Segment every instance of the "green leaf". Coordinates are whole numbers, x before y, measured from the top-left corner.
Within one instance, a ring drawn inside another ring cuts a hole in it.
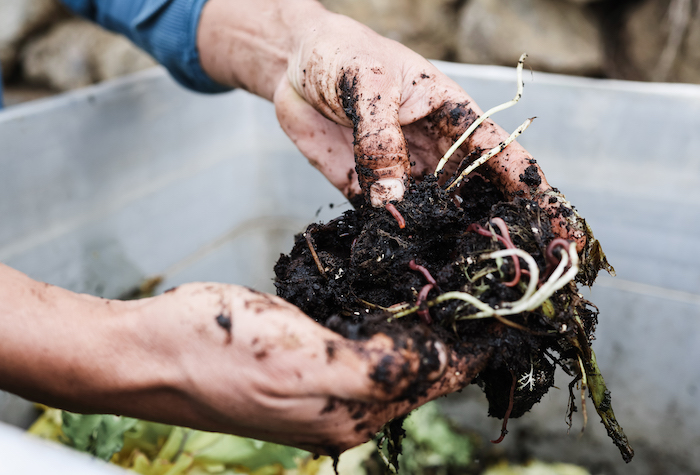
[[[130,429],[136,424],[137,420],[135,419],[112,415],[90,415],[74,414],[63,410],[62,417],[62,430],[70,445],[78,450],[89,453],[103,460],[108,460],[124,446],[124,433]]]
[[[404,423],[404,429],[406,433],[403,443],[403,453],[400,459],[401,473],[413,474],[422,473],[436,467],[451,468],[456,470],[465,468],[472,462],[473,444],[471,437],[460,432],[442,415],[436,403],[432,402],[425,405],[411,413]]]
[[[228,466],[233,465],[240,465],[252,470],[256,470],[264,466],[277,463],[288,469],[296,467],[296,459],[306,457],[310,453],[294,448],[230,435],[216,434],[216,438],[212,438],[213,434],[195,431],[189,438],[183,451],[192,453],[197,461],[222,463]],[[205,439],[208,445],[201,444]]]

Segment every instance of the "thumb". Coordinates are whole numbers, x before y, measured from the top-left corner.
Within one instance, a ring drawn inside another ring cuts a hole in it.
[[[375,67],[368,70],[363,74],[357,73],[353,75],[346,72],[340,82],[340,97],[345,114],[353,122],[354,153],[359,184],[366,197],[374,207],[380,207],[394,200],[402,200],[407,186],[410,173],[410,167],[407,144],[403,134],[399,120],[399,109],[401,101],[401,94],[398,88],[388,87],[383,68]]]

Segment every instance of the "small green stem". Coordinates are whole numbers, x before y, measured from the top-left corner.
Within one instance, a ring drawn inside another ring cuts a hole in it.
[[[597,412],[601,418],[602,422],[606,428],[608,434],[620,451],[625,462],[629,463],[634,456],[634,452],[622,428],[616,420],[611,404],[611,395],[606,385],[596,360],[595,354],[591,348],[586,338],[573,337],[568,341],[579,350],[579,359],[584,370],[582,374],[583,380],[589,389],[589,393]],[[580,318],[577,314],[576,319],[579,324],[579,332],[583,330]]]

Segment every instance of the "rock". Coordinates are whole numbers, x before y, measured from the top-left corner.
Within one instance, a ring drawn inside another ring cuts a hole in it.
[[[379,33],[402,43],[425,57],[433,59],[447,59],[453,56],[455,45],[455,34],[457,26],[457,20],[455,12],[455,0],[435,0],[431,1],[413,0],[320,0],[329,10],[346,15],[368,26]]]
[[[597,75],[602,74],[604,63],[604,49],[601,28],[596,20],[584,6],[558,0],[471,0],[461,11],[457,57],[462,62],[514,66],[522,52],[529,53],[528,64],[536,69],[566,74]]]
[[[50,22],[63,15],[63,10],[57,0],[1,0],[0,5],[0,63],[2,64],[3,76],[8,77],[12,71],[18,55],[18,48],[25,38]]]
[[[70,19],[54,25],[49,31],[28,43],[22,53],[22,62],[24,77],[29,83],[53,88],[57,90],[67,90],[82,87],[93,83],[150,67],[156,64],[154,60],[124,37],[107,31],[96,25],[80,19]]]
[[[123,36],[110,34],[110,41],[106,41],[100,51],[94,52],[94,62],[96,75],[98,81],[111,79],[154,66],[158,63],[151,56],[136,46],[129,40]]]
[[[634,71],[634,79],[696,83],[700,83],[700,18],[700,9],[693,0],[647,0],[629,12],[625,21],[623,31],[623,49]],[[694,13],[692,4],[696,4]]]

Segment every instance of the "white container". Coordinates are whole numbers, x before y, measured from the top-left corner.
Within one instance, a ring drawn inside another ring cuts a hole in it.
[[[272,292],[272,267],[280,252],[289,252],[293,235],[318,217],[325,221],[343,211],[344,198],[302,157],[278,126],[272,105],[243,92],[206,96],[184,91],[157,68],[130,77],[4,110],[0,115],[0,260],[38,279],[76,291],[116,298],[153,276],[165,278],[158,291],[192,280],[233,282]],[[700,474],[700,411],[698,405],[700,378],[700,238],[700,86],[647,84],[526,73],[526,89],[521,103],[493,118],[509,130],[530,116],[539,117],[519,140],[536,156],[551,183],[561,189],[592,225],[619,277],[601,277],[593,289],[582,293],[600,307],[600,322],[594,347],[613,398],[613,407],[637,454],[631,465],[625,466],[589,403],[589,425],[582,439],[577,436],[579,425],[566,437],[566,378],[558,375],[557,385],[531,413],[509,423],[510,434],[499,448],[517,455],[584,464],[600,474]],[[513,69],[438,63],[485,109],[510,99],[516,90]],[[501,422],[487,418],[484,397],[473,387],[444,401],[444,407],[459,423],[495,439]],[[25,426],[32,413],[28,403],[0,392],[0,420]],[[9,444],[32,444],[11,430],[0,427],[0,460],[9,457]]]

